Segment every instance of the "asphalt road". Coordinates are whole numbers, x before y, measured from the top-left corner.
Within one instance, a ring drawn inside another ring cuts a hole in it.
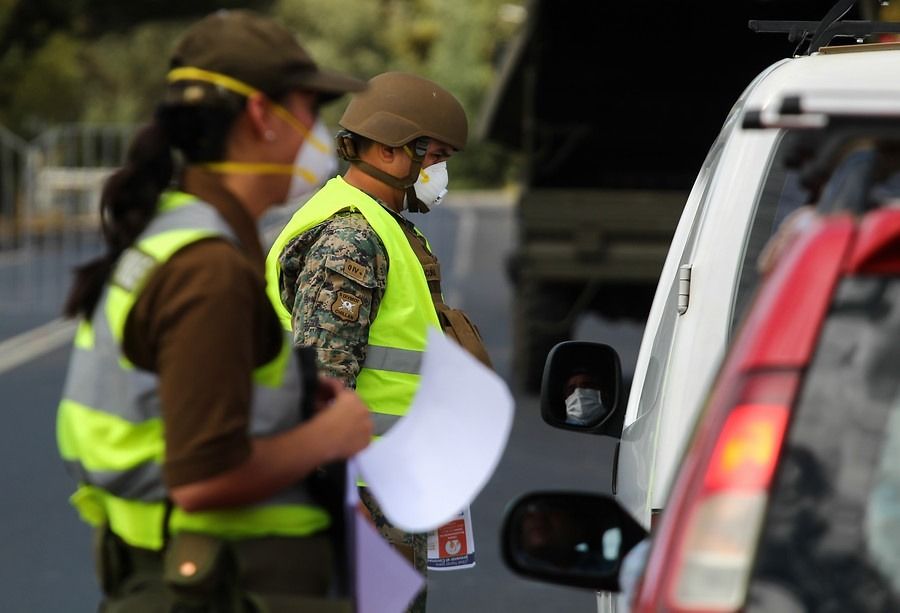
[[[65,328],[47,326],[25,337],[21,335],[58,317],[71,267],[97,249],[90,237],[72,237],[16,254],[0,253],[0,403],[6,422],[0,432],[0,483],[4,491],[0,505],[0,612],[94,612],[98,597],[90,553],[90,533],[66,501],[73,488],[57,457],[54,431],[55,413],[68,357]],[[604,438],[554,430],[541,421],[536,397],[522,393],[511,384],[517,404],[511,437],[496,472],[472,505],[477,566],[465,570],[433,572],[429,575],[428,613],[516,611],[522,613],[555,611],[594,612],[594,595],[590,591],[554,586],[517,577],[504,567],[499,550],[499,533],[505,508],[517,497],[529,491],[555,489],[607,491],[612,446]],[[503,263],[515,242],[515,218],[509,193],[451,193],[446,205],[417,220],[442,262],[445,298],[450,305],[465,309],[481,328],[498,373],[511,382],[511,294]],[[626,373],[634,366],[641,326],[586,318],[579,326],[575,337],[607,342],[619,349]],[[278,227],[278,215],[264,219],[264,228]]]

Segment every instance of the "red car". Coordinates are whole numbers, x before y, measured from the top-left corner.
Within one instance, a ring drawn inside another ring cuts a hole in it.
[[[799,611],[900,611],[900,200],[855,212],[823,212],[792,238],[758,292],[722,364],[676,476],[667,506],[650,539],[612,497],[566,493],[531,494],[512,506],[504,530],[504,554],[508,564],[520,573],[565,584],[621,592],[619,608],[642,612]],[[881,156],[893,161],[900,147]]]

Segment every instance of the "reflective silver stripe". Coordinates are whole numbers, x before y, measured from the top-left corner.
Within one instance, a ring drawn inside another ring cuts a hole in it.
[[[134,468],[124,471],[87,471],[78,461],[71,461],[65,463],[68,471],[76,481],[98,487],[115,496],[125,499],[151,503],[166,500],[168,493],[163,483],[161,467],[154,462],[146,462]],[[301,484],[276,494],[256,506],[285,505],[306,505],[315,504],[305,487]]]
[[[71,359],[63,397],[80,404],[121,418],[132,423],[138,423],[160,416],[160,404],[157,391],[158,383],[156,375],[147,371],[123,369],[119,362],[120,357],[118,345],[113,338],[106,315],[106,292],[96,308],[92,325],[95,337],[93,350],[74,346]]]
[[[291,428],[303,420],[300,412],[303,393],[301,386],[301,366],[294,350],[291,348],[288,353],[283,379],[280,386],[274,388],[263,385],[257,382],[254,383],[250,429],[251,436],[265,436]],[[283,342],[292,347],[292,332],[285,332]]]
[[[138,425],[162,414],[158,394],[158,378],[154,373],[122,367],[121,349],[112,332],[106,310],[108,295],[107,289],[96,308],[91,325],[94,335],[93,349],[74,347],[63,398]],[[300,422],[300,372],[295,355],[290,352],[280,387],[272,388],[255,383],[250,429],[252,435],[263,435],[278,432],[294,426]],[[87,470],[78,460],[66,462],[68,471],[80,482],[98,487],[120,498],[145,502],[160,502],[168,495],[162,479],[162,469],[156,462],[147,461],[126,470]],[[158,216],[141,235],[137,242],[174,230],[210,231],[217,235],[236,241],[234,234],[211,206],[197,202],[176,207]],[[302,483],[270,498],[258,506],[315,504]]]
[[[395,415],[380,413],[370,412],[374,425],[374,434],[377,436],[382,436],[404,416],[399,415]]]
[[[169,210],[154,218],[137,239],[135,245],[125,251],[120,257],[111,278],[112,282],[129,292],[138,291],[157,265],[158,254],[154,256],[141,250],[141,242],[166,233],[181,230],[192,230],[210,233],[215,236],[225,238],[233,242],[238,242],[234,232],[211,206],[198,201]]]
[[[304,485],[302,483],[283,491],[254,506],[261,507],[281,505],[297,505],[318,506]]]
[[[95,337],[94,349],[87,350],[76,347],[73,351],[64,397],[85,406],[117,416],[136,424],[161,415],[158,395],[158,381],[155,374],[139,370],[124,370],[120,364],[120,348],[112,333],[106,312],[107,288],[95,310],[92,325]],[[212,206],[197,201],[167,211],[153,220],[138,239],[137,244],[150,237],[172,231],[185,229],[210,231],[234,239],[234,234]]]
[[[65,462],[69,473],[78,481],[101,488],[117,497],[145,502],[155,502],[163,500],[167,497],[167,492],[163,484],[161,474],[161,467],[154,462],[145,462],[135,467],[122,471],[88,471],[77,461]]]
[[[420,371],[423,352],[414,350],[394,348],[374,345],[368,345],[366,357],[363,367],[371,369],[397,372],[417,375]]]
[[[199,201],[195,201],[169,210],[155,217],[142,233],[137,242],[165,232],[188,229],[193,230],[208,230],[224,236],[232,240],[236,240],[235,234],[227,224],[212,206]]]
[[[157,378],[153,374],[139,370],[125,371],[119,366],[117,357],[104,350],[86,350],[75,347],[73,351],[70,368],[70,375],[67,379],[64,395],[65,399],[108,414],[114,415],[131,423],[139,423],[160,416],[160,404],[157,392]]]

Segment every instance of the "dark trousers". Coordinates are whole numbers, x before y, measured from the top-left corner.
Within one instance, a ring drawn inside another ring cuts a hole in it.
[[[353,608],[349,601],[328,598],[333,573],[331,545],[327,537],[320,535],[298,538],[259,538],[228,542],[203,536],[192,538],[174,537],[166,554],[129,546],[106,530],[106,535],[98,535],[97,566],[104,597],[99,610],[103,613],[284,613],[300,611],[316,613],[351,613]]]

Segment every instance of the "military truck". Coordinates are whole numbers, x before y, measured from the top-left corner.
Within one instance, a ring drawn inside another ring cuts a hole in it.
[[[748,19],[821,18],[834,0],[787,0],[778,4],[761,0],[605,2],[574,0],[533,0],[526,4],[528,16],[520,34],[504,55],[497,86],[485,104],[479,123],[480,137],[523,153],[524,173],[517,209],[518,241],[507,267],[514,290],[513,327],[514,376],[527,390],[537,390],[547,353],[557,343],[570,338],[581,315],[591,312],[608,319],[630,318],[641,323],[646,319],[666,253],[690,187],[727,114],[747,83],[764,67],[792,53],[796,43],[782,36],[766,36],[749,30]]]

